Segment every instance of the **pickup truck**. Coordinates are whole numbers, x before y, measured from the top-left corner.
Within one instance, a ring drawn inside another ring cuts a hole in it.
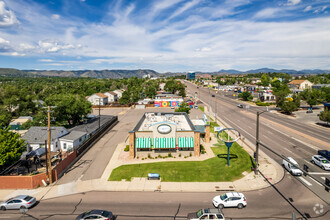
[[[324,157],[325,158],[330,161],[330,151],[324,150],[318,150],[318,154]]]
[[[221,210],[217,209],[212,209],[209,208],[205,209],[201,209],[198,211],[193,213],[189,213],[187,217],[188,220],[192,220],[209,219],[218,219],[225,220],[225,218],[222,213]]]

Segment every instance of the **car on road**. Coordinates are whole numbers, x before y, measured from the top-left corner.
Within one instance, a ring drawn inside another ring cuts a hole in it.
[[[206,209],[201,209],[198,211],[193,213],[189,213],[187,216],[187,219],[190,220],[210,219],[220,219],[224,220],[225,218],[221,210],[217,209],[212,209],[208,208]]]
[[[28,195],[18,195],[18,196],[11,198],[1,203],[0,204],[0,209],[4,211],[4,210],[11,209],[27,209],[31,207],[37,203],[36,198]]]
[[[320,155],[314,155],[313,157],[312,155],[312,160],[310,161],[314,164],[315,164],[325,170],[330,170],[330,163],[327,159]]]
[[[330,161],[330,151],[324,150],[318,150],[318,154],[324,157],[325,158]]]
[[[217,196],[215,196],[212,201],[214,206],[221,209],[225,207],[236,207],[240,209],[246,206],[247,204],[246,198],[245,198],[244,194],[237,192],[230,192]]]
[[[212,94],[212,97],[214,97],[216,96]]]
[[[299,165],[292,157],[287,157],[287,161],[283,159],[282,164],[283,167],[291,173],[291,175],[300,176],[304,173],[302,171],[298,169]],[[289,160],[290,162],[290,163],[288,162]]]
[[[237,107],[239,108],[243,108],[243,105],[242,104],[238,104]]]
[[[104,210],[92,210],[88,212],[85,212],[79,215],[76,219],[77,220],[93,219],[106,220],[114,220],[115,218],[115,217],[112,212]]]

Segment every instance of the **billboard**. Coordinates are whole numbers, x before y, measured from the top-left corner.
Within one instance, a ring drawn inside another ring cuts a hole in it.
[[[155,107],[176,107],[180,105],[180,102],[178,101],[155,101],[154,106]]]

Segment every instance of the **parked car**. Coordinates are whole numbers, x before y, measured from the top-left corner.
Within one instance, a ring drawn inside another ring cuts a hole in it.
[[[298,169],[299,165],[293,158],[289,157],[286,158],[290,161],[290,163],[285,160],[283,160],[282,164],[285,169],[289,171],[292,175],[300,176],[304,173],[302,171]]]
[[[312,157],[312,161],[310,161],[314,164],[315,164],[325,170],[330,170],[330,163],[327,159],[320,155],[315,155],[313,156]]]
[[[237,107],[239,108],[243,108],[243,105],[242,104],[238,104]]]
[[[85,212],[79,215],[76,219],[77,220],[93,219],[106,220],[114,220],[115,218],[115,217],[112,212],[104,210],[92,210],[88,212]]]
[[[222,195],[216,196],[215,196],[212,201],[214,206],[221,209],[225,207],[236,207],[240,209],[246,206],[247,204],[246,198],[245,197],[242,193],[234,192],[229,192]]]
[[[193,107],[196,109],[198,109],[198,106]]]
[[[318,150],[318,154],[324,157],[325,158],[330,161],[330,151],[324,150]]]
[[[28,195],[18,195],[18,196],[11,198],[5,201],[0,204],[0,209],[4,211],[4,210],[11,209],[27,209],[31,207],[35,204],[36,204],[36,198]]]
[[[212,97],[215,97],[214,93],[213,95],[212,93]]]
[[[207,208],[209,209],[201,209],[198,211],[193,213],[189,213],[187,216],[187,219],[192,220],[209,219],[220,219],[224,220],[225,218],[221,210],[217,209],[213,209]]]

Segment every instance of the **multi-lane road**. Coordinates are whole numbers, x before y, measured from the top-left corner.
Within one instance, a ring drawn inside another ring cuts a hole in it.
[[[324,182],[326,177],[330,179],[330,171],[325,171],[318,167],[310,163],[311,157],[316,154],[318,149],[325,149],[330,150],[330,129],[328,128],[304,123],[297,120],[293,117],[284,116],[273,111],[269,112],[265,112],[260,115],[260,134],[259,132],[260,141],[281,155],[293,157],[299,163],[302,168],[305,163],[309,168],[310,174],[319,181]],[[256,136],[256,118],[257,112],[265,111],[267,107],[260,107],[250,106],[246,109],[247,104],[228,97],[224,94],[204,88],[199,87],[189,82],[185,82],[188,94],[198,97],[206,104],[206,106],[210,105],[213,112],[215,112],[219,118],[230,126],[238,130],[242,136],[251,142],[255,144]],[[330,193],[325,191],[324,187],[312,178],[303,176],[296,178],[304,185],[315,193],[328,204],[330,204]],[[280,164],[281,158],[263,148],[263,151]],[[236,104],[243,104],[244,108],[238,108]],[[297,186],[294,184],[288,187],[293,189]]]

